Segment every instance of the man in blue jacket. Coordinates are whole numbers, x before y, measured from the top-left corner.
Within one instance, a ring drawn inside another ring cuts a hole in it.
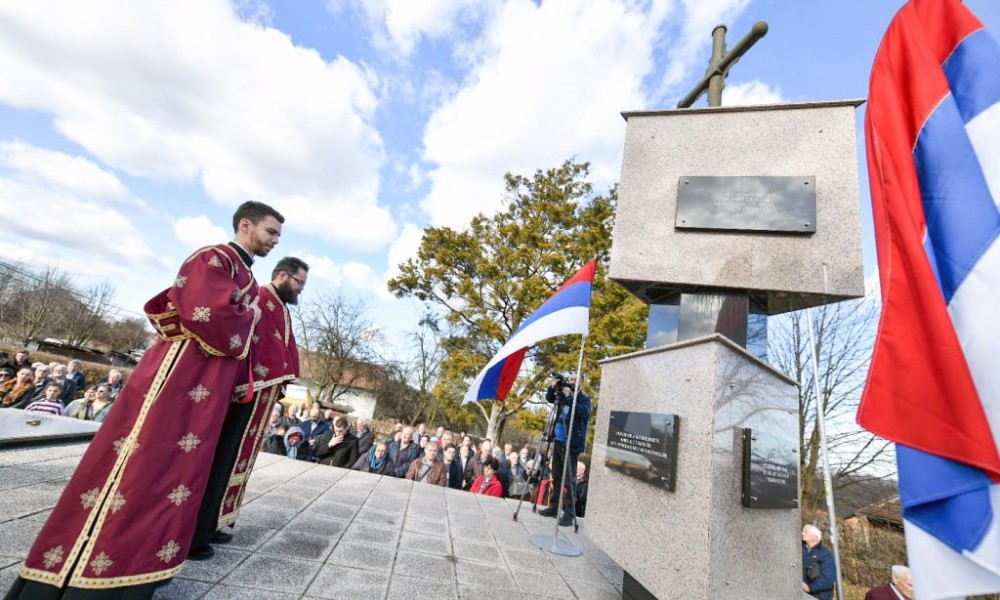
[[[576,398],[576,406],[572,426],[569,425],[574,390],[577,389],[577,376],[573,374],[565,378],[556,379],[546,392],[546,400],[553,405],[553,410],[557,411],[557,417],[554,429],[554,452],[552,462],[552,492],[549,506],[537,513],[543,516],[552,517],[559,513],[554,503],[565,479],[568,489],[563,495],[563,514],[559,521],[559,525],[565,527],[572,526],[574,522],[574,503],[576,483],[573,471],[566,477],[564,465],[567,440],[567,430],[569,430],[569,458],[566,464],[576,466],[579,456],[585,449],[587,427],[591,411],[591,402],[588,396],[582,393],[583,379],[579,383],[580,392]]]
[[[811,524],[806,524],[802,530],[802,554],[803,576],[802,590],[812,596],[824,600],[831,600],[836,578],[835,571],[834,556],[822,543],[822,535],[819,529]]]
[[[331,427],[330,423],[322,418],[321,409],[317,402],[310,408],[309,419],[300,424],[304,439],[304,445],[307,450],[306,455],[299,457],[313,462],[317,462],[315,447],[319,436],[331,431]]]

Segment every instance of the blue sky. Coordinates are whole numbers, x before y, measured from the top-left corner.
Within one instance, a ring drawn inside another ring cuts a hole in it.
[[[594,181],[604,189],[618,178],[624,130],[620,111],[672,107],[703,74],[713,25],[728,23],[731,46],[759,19],[769,22],[770,32],[731,72],[724,104],[865,98],[870,66],[884,29],[903,2],[864,0],[549,0],[345,0],[311,1],[197,0],[122,4],[108,0],[53,2],[0,2],[0,194],[6,214],[0,221],[0,256],[39,267],[55,266],[70,273],[81,287],[106,279],[116,285],[118,305],[138,313],[145,299],[169,283],[180,261],[197,246],[227,238],[233,208],[248,197],[270,202],[288,217],[281,244],[256,270],[263,281],[280,255],[298,254],[313,266],[307,295],[335,287],[370,300],[376,322],[392,335],[415,325],[420,308],[388,296],[383,282],[416,249],[423,226],[463,226],[473,214],[502,207],[502,174],[552,167],[571,157],[591,161]],[[867,274],[875,268],[863,155],[862,108],[857,118]],[[1000,4],[987,0],[965,2],[993,32],[1000,30]]]

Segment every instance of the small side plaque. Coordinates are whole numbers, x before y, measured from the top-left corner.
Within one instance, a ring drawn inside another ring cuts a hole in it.
[[[742,505],[751,508],[798,508],[799,504],[797,443],[793,440],[780,438],[759,431],[743,429],[743,478]]]
[[[816,233],[816,177],[744,176],[681,176],[678,183],[677,211],[675,226],[679,229],[698,229],[806,233]]]
[[[677,447],[678,416],[669,414],[640,413],[621,411],[612,411],[610,417],[607,454],[604,466],[673,492],[675,488]]]

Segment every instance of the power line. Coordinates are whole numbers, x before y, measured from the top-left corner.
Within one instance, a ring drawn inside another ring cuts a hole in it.
[[[8,274],[15,280],[22,284],[32,282],[38,284],[44,284],[49,283],[46,278],[21,266],[0,260],[0,273]],[[109,302],[105,307],[108,316],[118,320],[136,318],[145,319],[145,315]],[[80,292],[71,286],[61,288],[76,299],[86,304],[90,299],[85,294]]]

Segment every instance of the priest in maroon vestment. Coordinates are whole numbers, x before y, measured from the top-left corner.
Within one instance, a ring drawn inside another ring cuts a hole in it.
[[[259,299],[261,317],[252,339],[252,348],[254,380],[252,401],[244,404],[239,401],[246,393],[248,383],[244,380],[235,389],[235,402],[230,405],[221,433],[188,558],[192,560],[205,560],[215,555],[211,544],[226,543],[233,537],[222,529],[234,524],[238,516],[246,483],[263,440],[268,418],[276,401],[283,397],[287,383],[299,376],[299,357],[288,306],[296,304],[307,280],[308,265],[296,257],[285,257],[278,262],[272,273],[271,283],[260,288]]]
[[[154,583],[178,574],[187,555],[215,449],[238,379],[251,371],[251,342],[262,311],[258,304],[258,288],[250,269],[254,256],[264,256],[278,243],[284,218],[272,208],[256,201],[242,204],[233,217],[235,242],[202,248],[185,260],[171,287],[149,300],[144,308],[159,337],[147,351],[120,394],[38,536],[6,599],[28,600],[138,599],[152,597]]]

